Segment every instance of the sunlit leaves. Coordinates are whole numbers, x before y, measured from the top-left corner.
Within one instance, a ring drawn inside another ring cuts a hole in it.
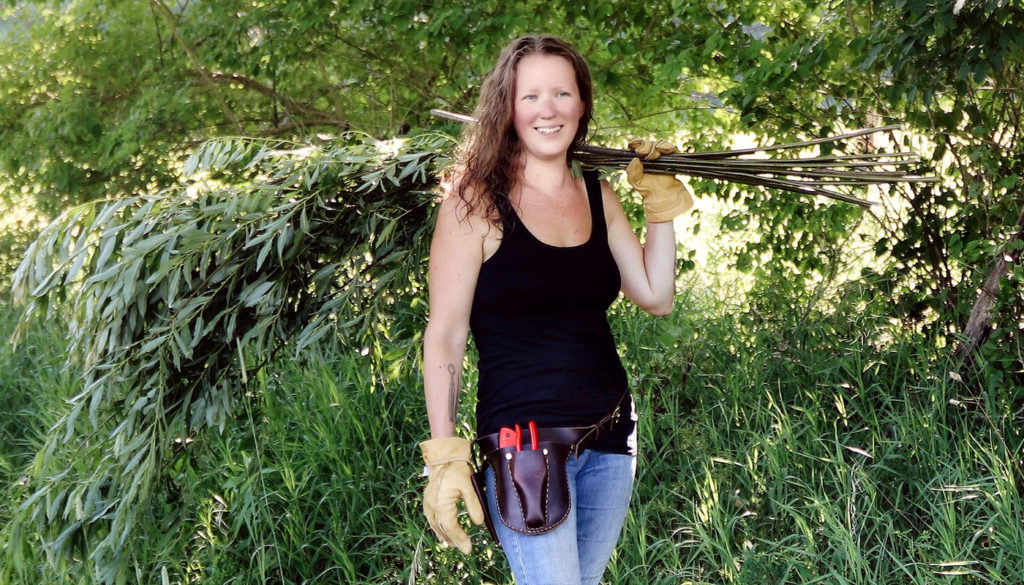
[[[112,189],[132,191],[169,183],[167,154],[176,150],[172,138],[204,119],[202,103],[181,94],[182,80],[169,68],[161,68],[149,59],[161,59],[161,49],[143,50],[156,41],[144,3],[130,3],[117,6],[86,0],[54,7],[23,3],[9,11],[0,51],[0,138],[5,145],[0,156],[0,171],[16,175],[18,186],[28,186],[42,210],[53,215],[69,204],[93,199]],[[167,76],[166,87],[156,90],[153,77],[156,70]]]

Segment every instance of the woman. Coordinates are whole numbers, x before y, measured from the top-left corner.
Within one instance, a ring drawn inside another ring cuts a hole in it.
[[[615,410],[632,413],[632,402],[605,313],[620,291],[647,312],[663,316],[673,310],[675,243],[671,219],[693,205],[688,192],[673,176],[643,174],[641,161],[634,159],[626,173],[644,197],[648,221],[645,244],[639,243],[611,187],[592,173],[574,177],[571,154],[584,143],[593,109],[590,72],[579,54],[565,42],[550,36],[515,39],[504,51],[482,88],[474,125],[467,129],[457,163],[448,175],[432,242],[429,275],[430,315],[424,338],[424,381],[431,439],[420,444],[430,474],[423,505],[431,526],[441,539],[470,553],[470,540],[457,521],[457,502],[463,499],[472,522],[481,524],[484,510],[470,483],[470,443],[454,434],[463,360],[470,328],[479,352],[477,431],[480,438],[531,421],[539,428],[605,426],[565,463],[571,502],[565,521],[542,533],[523,533],[494,520],[497,535],[519,585],[598,583],[617,540],[629,502],[635,467],[635,415],[608,420]],[[643,141],[630,145],[649,160],[671,150],[670,145]],[[494,470],[487,470],[487,502],[492,518],[498,518]]]

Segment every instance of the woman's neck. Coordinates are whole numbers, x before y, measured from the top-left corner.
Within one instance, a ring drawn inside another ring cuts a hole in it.
[[[528,158],[524,162],[520,175],[520,180],[523,186],[543,186],[542,191],[553,190],[558,190],[573,181],[571,170],[564,159],[558,160],[543,160]]]

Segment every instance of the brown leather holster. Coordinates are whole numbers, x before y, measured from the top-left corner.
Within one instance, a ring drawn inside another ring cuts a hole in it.
[[[597,424],[584,427],[558,427],[538,428],[538,443],[520,451],[514,446],[500,447],[498,433],[480,437],[475,441],[484,465],[480,465],[473,477],[473,483],[484,509],[486,523],[493,540],[499,541],[490,512],[485,493],[487,466],[493,470],[495,478],[495,497],[500,521],[512,530],[526,534],[540,534],[551,530],[563,523],[568,516],[572,506],[566,468],[569,457],[578,454],[601,430],[612,426],[618,418],[622,402],[614,411]]]

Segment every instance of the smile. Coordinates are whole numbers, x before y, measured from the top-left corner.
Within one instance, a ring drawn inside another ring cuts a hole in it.
[[[535,130],[543,135],[548,135],[553,134],[557,132],[564,127],[560,124],[559,126],[549,127],[536,127]]]

